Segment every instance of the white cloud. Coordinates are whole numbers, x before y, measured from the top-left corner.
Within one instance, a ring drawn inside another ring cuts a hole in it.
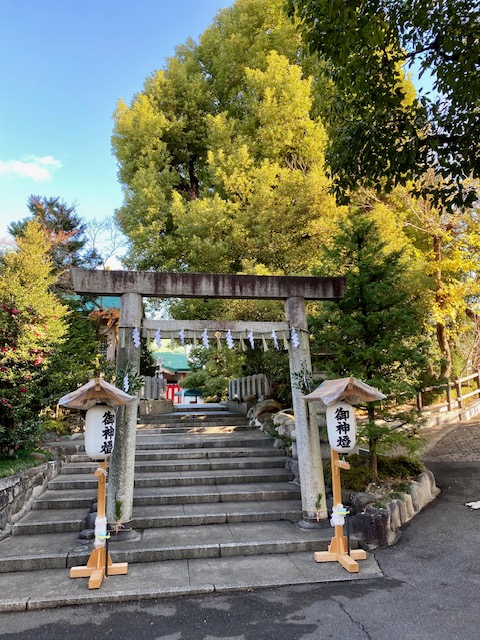
[[[36,182],[42,182],[49,181],[52,177],[54,170],[62,168],[62,163],[52,156],[37,157],[32,155],[20,160],[14,160],[0,161],[0,177],[5,177],[12,178],[16,177],[29,178]]]

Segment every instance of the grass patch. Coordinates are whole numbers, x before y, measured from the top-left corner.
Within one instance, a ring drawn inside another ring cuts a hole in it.
[[[23,453],[14,458],[0,458],[0,478],[8,477],[30,468],[35,467],[43,463],[31,453]],[[52,456],[48,451],[38,451],[45,455],[48,459]]]
[[[342,470],[341,475],[342,490],[357,492],[364,492],[370,484],[375,483],[379,485],[385,484],[401,492],[401,486],[408,486],[408,480],[416,479],[419,474],[424,471],[424,467],[419,461],[403,456],[389,457],[391,456],[378,456],[378,479],[376,479],[369,467],[368,457],[364,456],[360,456],[356,454],[346,457],[351,466],[350,470]],[[331,465],[329,461],[324,463],[324,472],[326,484],[331,486]]]

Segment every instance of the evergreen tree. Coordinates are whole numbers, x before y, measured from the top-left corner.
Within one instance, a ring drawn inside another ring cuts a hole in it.
[[[98,252],[95,248],[87,249],[87,239],[85,235],[87,226],[77,214],[75,205],[69,205],[58,197],[43,197],[33,195],[29,197],[27,205],[30,215],[22,220],[11,224],[7,231],[17,238],[23,235],[29,222],[34,219],[40,223],[45,232],[50,244],[50,254],[56,278],[54,287],[57,292],[72,292],[68,271],[70,267],[81,266],[92,269],[102,262]]]
[[[227,397],[229,380],[240,377],[242,373],[241,367],[243,359],[242,355],[236,350],[230,350],[224,345],[220,348],[207,349],[201,346],[194,347],[189,354],[189,361],[191,370],[181,383],[182,388],[201,390],[207,400],[219,402]]]
[[[318,344],[332,356],[328,366],[333,377],[346,377],[352,375],[374,386],[390,397],[396,396],[402,400],[412,397],[418,389],[427,366],[428,342],[424,333],[425,309],[420,295],[408,280],[408,269],[402,249],[393,249],[380,239],[380,227],[365,213],[354,210],[341,226],[332,248],[326,252],[328,269],[346,277],[346,295],[337,303],[324,303],[321,314],[311,318],[311,324]],[[368,403],[368,421],[366,432],[368,438],[372,465],[376,470],[376,456],[379,443],[388,441],[396,433],[387,427],[378,427],[374,420],[388,415],[388,401],[382,409],[375,403]]]
[[[42,400],[44,387],[47,383],[53,362],[52,356],[62,341],[65,331],[64,319],[67,311],[51,291],[55,278],[52,261],[49,254],[50,246],[41,225],[36,219],[26,224],[24,232],[17,240],[17,248],[6,252],[2,259],[0,285],[0,455],[11,456],[20,450],[35,446],[40,427],[39,412],[46,407]]]

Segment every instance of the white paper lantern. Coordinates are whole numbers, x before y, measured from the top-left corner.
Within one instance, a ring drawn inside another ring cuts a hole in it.
[[[326,412],[327,428],[330,447],[335,451],[342,453],[348,453],[355,447],[356,439],[356,420],[353,406],[345,402],[338,402],[327,406]]]
[[[115,412],[113,408],[105,404],[98,404],[86,411],[85,422],[85,450],[87,455],[94,460],[100,460],[107,459],[113,451],[115,438]]]

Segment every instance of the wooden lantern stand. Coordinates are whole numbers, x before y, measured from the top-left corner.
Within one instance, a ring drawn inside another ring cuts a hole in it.
[[[359,570],[359,566],[356,560],[366,560],[366,552],[360,549],[350,550],[349,553],[347,538],[343,535],[343,525],[335,525],[335,534],[326,552],[314,552],[314,558],[316,562],[339,562],[349,573],[357,573]],[[331,449],[332,486],[333,490],[333,501],[334,507],[342,502],[340,475],[340,469],[348,470],[350,467],[350,463],[340,460],[338,452]]]
[[[71,567],[70,572],[70,578],[74,578],[89,577],[88,586],[89,589],[98,589],[101,585],[104,578],[111,575],[123,575],[128,573],[128,563],[113,563],[110,556],[106,550],[106,543],[105,539],[102,540],[95,537],[95,547],[91,553],[86,566]],[[99,468],[94,471],[98,479],[98,489],[97,518],[105,518],[106,512],[106,460],[99,461]]]

